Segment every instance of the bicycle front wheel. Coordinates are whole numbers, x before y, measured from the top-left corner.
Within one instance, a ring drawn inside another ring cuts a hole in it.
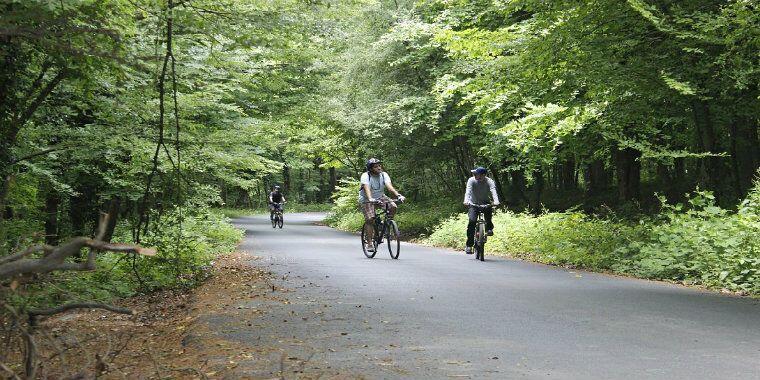
[[[282,214],[278,215],[277,224],[277,226],[281,229],[283,226],[283,221],[284,223],[283,216],[281,215]]]
[[[277,219],[276,215],[274,216],[272,216],[271,219],[272,228],[276,228],[277,223]]]
[[[478,228],[478,235],[477,240],[475,244],[476,255],[476,259],[481,260],[479,261],[484,261],[484,246],[486,241],[485,224],[483,223],[479,223]]]
[[[479,242],[475,244],[476,256],[476,260],[484,261],[484,244],[483,242]]]
[[[397,225],[395,221],[391,220],[388,224],[386,232],[387,242],[390,255],[392,259],[398,259],[400,253],[400,249],[399,230]]]
[[[370,224],[365,223],[362,229],[361,236],[362,249],[364,253],[367,258],[372,258],[376,255],[377,247],[376,239],[373,239],[373,243],[374,249],[373,251],[369,251],[366,244],[369,233],[374,230],[374,226]]]

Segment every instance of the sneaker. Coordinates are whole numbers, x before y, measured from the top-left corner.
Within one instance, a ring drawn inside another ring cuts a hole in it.
[[[472,254],[473,252],[473,247],[468,246],[468,247],[465,248],[465,253],[468,254]]]
[[[365,244],[365,248],[367,252],[374,252],[375,250],[374,245],[372,244]]]
[[[493,236],[493,230],[487,230],[486,233],[487,236]]]

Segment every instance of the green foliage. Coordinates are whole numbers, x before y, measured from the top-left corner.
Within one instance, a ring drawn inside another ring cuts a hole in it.
[[[359,208],[358,201],[359,182],[358,178],[349,178],[347,179],[342,179],[333,196],[333,199],[335,204],[331,211],[326,218],[325,221],[329,226],[346,231],[360,231],[364,223],[364,218]]]
[[[590,217],[576,212],[548,213],[537,216],[507,212],[494,214],[494,237],[490,239],[486,247],[487,252],[504,254],[514,257],[545,263],[600,270],[608,269],[615,261],[615,249],[625,242],[632,232],[631,228],[621,224]],[[431,244],[463,249],[466,236],[467,214],[461,214],[451,218],[440,224],[426,241]]]
[[[663,205],[664,209],[659,219],[641,226],[644,231],[644,238],[619,249],[617,253],[625,258],[614,267],[619,271],[649,278],[668,279],[682,282],[699,284],[713,288],[724,288],[729,290],[756,294],[760,293],[760,209],[756,206],[760,187],[756,186],[737,214],[716,206],[714,197],[708,192],[697,192],[688,199],[685,205]]]
[[[43,276],[41,281],[30,284],[21,289],[13,303],[27,307],[54,305],[74,300],[109,302],[116,298],[128,297],[141,292],[147,292],[170,288],[189,287],[206,278],[212,260],[218,255],[225,254],[233,251],[243,235],[243,231],[234,228],[223,215],[205,209],[200,209],[182,214],[177,210],[166,213],[154,224],[154,228],[144,239],[143,245],[157,247],[158,253],[155,257],[136,257],[111,253],[99,254],[97,261],[97,270],[90,272],[56,272]],[[131,240],[128,225],[122,224],[117,231],[114,241],[127,242]],[[181,218],[181,239],[179,239]]]
[[[741,205],[737,213],[716,206],[714,196],[708,192],[698,192],[689,197],[685,205],[669,205],[663,201],[663,211],[655,217],[643,220],[636,226],[624,222],[587,216],[576,212],[545,213],[539,216],[507,212],[494,215],[495,235],[486,246],[487,251],[549,264],[566,265],[594,270],[608,270],[647,278],[669,280],[756,295],[760,293],[760,184],[756,184],[754,189]],[[467,219],[466,214],[459,214],[438,225],[426,241],[431,244],[463,249]]]

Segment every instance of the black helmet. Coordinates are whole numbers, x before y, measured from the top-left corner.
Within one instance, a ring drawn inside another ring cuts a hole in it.
[[[381,162],[379,159],[375,158],[371,158],[367,160],[366,165],[366,170],[369,172],[373,164],[381,164]]]

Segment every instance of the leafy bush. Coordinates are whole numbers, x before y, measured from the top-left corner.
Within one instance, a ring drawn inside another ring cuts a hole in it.
[[[358,207],[358,196],[359,180],[352,178],[345,178],[340,181],[333,196],[334,204],[331,211],[326,218],[325,221],[329,226],[343,230],[350,231],[357,231],[361,229],[364,219]]]
[[[697,192],[688,198],[686,205],[668,205],[663,202],[663,212],[655,222],[641,225],[646,237],[618,249],[619,255],[627,257],[615,266],[616,270],[648,278],[667,279],[755,294],[760,294],[760,204],[760,183],[741,205],[739,211],[734,213],[716,206],[714,197],[709,192]]]
[[[30,284],[18,295],[14,303],[23,303],[29,306],[50,305],[72,300],[91,300],[105,302],[143,292],[169,288],[190,287],[206,277],[209,266],[216,255],[231,252],[243,236],[241,230],[236,229],[229,223],[227,218],[206,208],[199,208],[191,212],[183,210],[182,218],[177,210],[165,214],[153,223],[151,231],[143,238],[142,245],[156,247],[159,253],[154,257],[133,256],[107,253],[99,255],[97,261],[97,270],[90,272],[56,272],[43,276],[40,281]],[[127,224],[120,224],[113,241],[132,242]],[[176,239],[180,236],[179,222],[181,218],[182,224],[181,240]]]
[[[486,246],[487,253],[500,253],[544,263],[566,265],[601,270],[609,268],[615,261],[615,249],[623,244],[625,237],[631,234],[632,229],[622,224],[590,217],[577,212],[555,213],[547,213],[537,217],[526,214],[516,214],[509,211],[494,214],[494,235]],[[453,217],[440,224],[426,241],[431,244],[463,249],[466,239],[467,215],[463,213]]]
[[[708,192],[697,192],[689,197],[686,205],[668,205],[662,200],[662,212],[653,218],[642,220],[636,226],[619,221],[588,216],[577,212],[547,213],[536,217],[527,214],[499,213],[494,216],[495,234],[486,247],[487,251],[550,264],[568,265],[595,270],[608,270],[647,278],[671,280],[752,294],[760,294],[760,182],[739,206],[737,213],[716,206],[714,197]],[[464,249],[467,214],[460,214],[443,221],[426,241],[431,244]]]

